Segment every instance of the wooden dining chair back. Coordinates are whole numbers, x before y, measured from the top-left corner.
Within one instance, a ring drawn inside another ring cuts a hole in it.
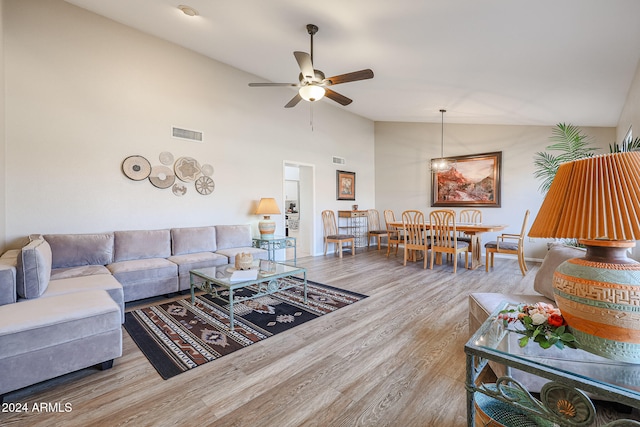
[[[368,230],[368,236],[367,245],[369,248],[371,239],[373,236],[377,242],[377,247],[379,251],[381,247],[381,239],[384,237],[388,237],[388,233],[386,227],[381,227],[380,223],[380,219],[378,210],[374,209],[367,210]]]
[[[464,209],[459,212],[459,223],[478,224],[482,224],[482,211],[478,209]],[[469,243],[469,251],[473,253],[472,242],[472,236],[468,235],[463,232],[458,232],[458,241],[465,242]]]
[[[322,213],[322,218],[324,238],[324,255],[326,255],[329,243],[333,243],[335,249],[333,250],[339,252],[339,257],[342,258],[343,246],[344,242],[350,244],[350,250],[353,257],[355,254],[355,236],[350,234],[339,234],[335,214],[332,210],[324,210]]]
[[[434,260],[437,253],[444,255],[452,255],[453,261],[453,272],[456,273],[457,269],[458,254],[465,253],[465,268],[468,268],[469,243],[458,241],[456,226],[455,212],[453,210],[441,209],[430,212],[431,240],[430,244],[431,252],[430,269],[433,269]]]
[[[404,260],[403,265],[406,266],[407,261],[409,258],[416,259],[417,252],[420,251],[423,253],[423,268],[426,269],[427,263],[427,256],[429,247],[429,243],[425,236],[425,218],[423,213],[418,210],[407,210],[402,213],[403,230]]]
[[[393,210],[384,210],[384,219],[386,224],[387,234],[387,258],[389,255],[392,247],[395,246],[395,254],[397,257],[398,248],[401,243],[402,245],[402,237],[401,228],[391,225],[390,224],[396,221],[395,215]]]
[[[478,224],[482,223],[482,211],[478,209],[464,209],[459,212],[459,222],[474,224]]]
[[[528,209],[525,213],[520,234],[514,234],[504,233],[498,236],[497,240],[488,242],[485,245],[485,261],[486,271],[489,272],[489,267],[493,267],[494,263],[494,253],[505,254],[513,254],[517,255],[518,263],[523,276],[525,275],[528,270],[524,256],[524,244],[526,228],[530,213]]]

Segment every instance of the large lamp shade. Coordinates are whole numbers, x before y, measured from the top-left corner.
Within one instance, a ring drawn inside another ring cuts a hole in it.
[[[259,203],[255,213],[258,215],[264,215],[264,219],[259,222],[258,227],[262,238],[264,239],[273,238],[276,226],[275,221],[270,219],[270,215],[278,215],[281,213],[275,198],[262,198]]]
[[[627,250],[633,247],[640,238],[640,152],[625,152],[592,157],[561,164],[529,233],[529,237],[576,239],[587,248],[585,257],[568,260],[559,266],[554,274],[554,294],[556,302],[582,349],[616,360],[640,364],[640,263],[627,257]]]

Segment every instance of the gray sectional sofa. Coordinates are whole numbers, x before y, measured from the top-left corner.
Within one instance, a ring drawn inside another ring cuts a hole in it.
[[[125,302],[182,291],[190,288],[189,271],[193,269],[234,263],[236,254],[249,251],[255,259],[267,259],[268,251],[252,247],[251,229],[249,225],[219,225],[214,226],[149,230],[120,231],[92,234],[50,234],[29,236],[29,243],[22,248],[9,250],[0,257],[0,370],[3,374],[0,380],[0,397],[14,390],[73,371],[96,365],[107,368],[122,354],[122,327]]]

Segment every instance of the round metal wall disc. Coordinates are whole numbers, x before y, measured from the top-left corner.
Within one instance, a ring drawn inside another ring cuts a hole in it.
[[[122,164],[122,170],[125,175],[132,180],[138,181],[146,179],[150,175],[151,169],[150,163],[147,159],[139,155],[129,156],[130,157],[125,158]]]

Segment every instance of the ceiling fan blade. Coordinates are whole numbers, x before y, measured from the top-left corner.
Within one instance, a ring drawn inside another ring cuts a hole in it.
[[[297,105],[302,99],[302,97],[298,94],[296,94],[285,106],[285,108],[291,108]]]
[[[291,87],[296,87],[300,85],[297,83],[249,83],[248,85],[251,87],[280,87],[284,86]]]
[[[300,68],[303,77],[309,81],[313,80],[315,76],[315,73],[312,62],[311,57],[308,53],[304,52],[296,51],[295,50],[294,55]]]
[[[366,69],[362,70],[353,72],[326,78],[323,82],[328,85],[333,85],[355,81],[361,80],[370,79],[374,77],[374,72],[370,69]]]
[[[348,105],[353,102],[352,101],[351,99],[332,90],[328,88],[325,88],[325,96],[330,99],[344,106]]]

